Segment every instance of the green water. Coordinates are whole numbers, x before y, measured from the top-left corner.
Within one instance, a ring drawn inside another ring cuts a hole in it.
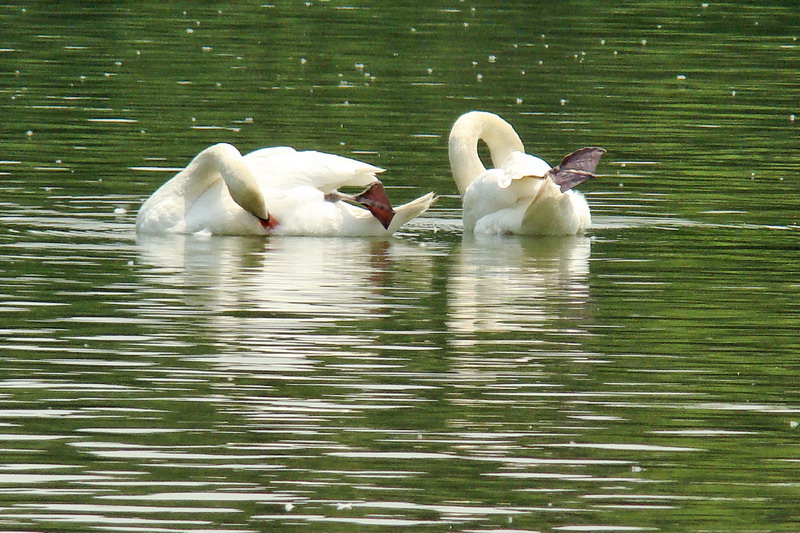
[[[263,531],[449,531],[479,532],[659,531],[800,531],[800,267],[799,214],[800,12],[788,2],[749,6],[733,2],[436,2],[116,3],[107,2],[5,3],[0,11],[0,529],[14,531],[258,532]],[[136,237],[132,226],[140,202],[202,148],[224,140],[245,151],[278,144],[338,153],[386,167],[385,184],[397,204],[433,189],[442,196],[434,209],[390,239]],[[583,185],[595,224],[586,236],[562,239],[462,237],[458,194],[449,174],[445,141],[454,118],[471,109],[493,110],[513,123],[530,151],[553,163],[577,146],[598,145],[608,149],[596,179]]]

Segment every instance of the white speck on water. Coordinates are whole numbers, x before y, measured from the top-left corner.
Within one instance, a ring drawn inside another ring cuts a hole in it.
[[[191,34],[194,33],[194,29],[190,28],[188,28],[185,30],[187,34]]]
[[[646,45],[647,44],[647,40],[646,39],[642,39],[640,42],[642,46]]]
[[[118,207],[114,209],[114,214],[122,215],[127,213],[127,211],[125,208],[121,207]]]
[[[732,90],[731,92],[731,96],[736,96],[736,90]]]
[[[516,99],[516,104],[518,104],[518,105],[523,103],[523,99],[518,97]]]
[[[799,425],[800,427],[800,422],[798,422],[793,420],[789,422],[789,427],[792,429],[796,429]]]
[[[686,76],[682,74],[678,74],[676,78],[678,80],[686,80]]]
[[[794,114],[790,114],[789,119],[792,123],[793,122],[796,120],[796,115]]]
[[[477,82],[478,81],[482,81],[483,79],[483,75],[479,73],[479,74],[476,75]]]
[[[567,100],[563,98],[561,99],[560,100],[560,105],[566,105],[567,101]]]
[[[488,60],[491,64],[492,63],[496,62],[496,56],[494,55],[490,55],[488,56]]]
[[[307,64],[307,59],[303,57],[304,58],[300,58],[300,63],[303,65]]]

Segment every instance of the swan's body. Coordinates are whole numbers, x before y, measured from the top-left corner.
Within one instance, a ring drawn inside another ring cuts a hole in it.
[[[449,155],[452,172],[462,198],[464,232],[499,234],[556,235],[574,235],[582,232],[591,225],[589,206],[582,194],[571,188],[591,177],[604,150],[600,148],[584,148],[566,156],[559,166],[552,168],[542,159],[525,153],[523,144],[512,126],[498,116],[490,113],[475,111],[462,115],[453,125],[449,140]],[[494,168],[487,170],[481,162],[477,149],[479,140],[483,140],[489,148]]]
[[[392,210],[375,175],[383,169],[355,160],[335,155],[311,151],[297,151],[289,147],[264,148],[243,156],[233,145],[221,143],[205,149],[196,156],[188,166],[160,187],[141,207],[136,220],[137,231],[144,233],[199,233],[242,235],[264,235],[375,236],[391,234],[404,224],[426,210],[434,200],[432,192]],[[340,200],[360,201],[375,206],[372,193],[355,197],[339,194],[337,188],[349,186],[362,187],[379,185],[380,197],[387,202],[374,208],[380,212],[392,211],[384,217]]]

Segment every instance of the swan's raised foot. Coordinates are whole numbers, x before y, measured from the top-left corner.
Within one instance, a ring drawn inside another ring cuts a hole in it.
[[[325,200],[332,202],[343,200],[360,205],[369,210],[374,217],[384,226],[387,230],[395,214],[390,201],[382,183],[378,180],[376,180],[360,193],[355,195],[349,195],[334,191],[325,195]]]
[[[597,147],[586,147],[575,151],[567,155],[562,159],[561,163],[548,171],[545,177],[549,177],[559,186],[562,193],[567,191],[594,177],[594,172],[602,156],[607,150]]]

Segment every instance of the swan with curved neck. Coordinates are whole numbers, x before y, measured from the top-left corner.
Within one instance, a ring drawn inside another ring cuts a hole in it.
[[[451,130],[449,140],[449,156],[452,173],[462,198],[464,231],[478,233],[544,235],[571,235],[583,232],[591,223],[589,207],[583,195],[573,188],[594,176],[594,171],[605,149],[595,147],[582,148],[564,157],[559,165],[552,167],[540,158],[525,153],[522,141],[512,126],[500,117],[492,113],[473,111],[458,117]],[[478,143],[482,139],[488,147],[494,168],[486,170],[478,154]]]
[[[406,204],[393,208],[376,174],[384,170],[350,158],[313,151],[297,151],[289,147],[277,147],[261,149],[243,156],[232,144],[218,143],[203,150],[182,170],[153,193],[140,208],[136,223],[137,231],[144,233],[192,233],[205,232],[214,234],[253,235],[275,234],[292,235],[369,236],[388,235],[426,210],[434,200],[433,194],[429,193]],[[338,189],[347,186],[367,188],[358,195],[342,194]]]

